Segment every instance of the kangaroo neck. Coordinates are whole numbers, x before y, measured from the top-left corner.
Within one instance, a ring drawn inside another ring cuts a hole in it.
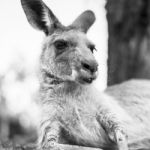
[[[58,93],[63,93],[67,95],[69,94],[70,96],[70,94],[73,95],[80,95],[83,90],[85,87],[85,85],[82,85],[78,83],[71,81],[64,81],[57,77],[49,73],[43,72],[42,75],[42,81],[40,85],[40,88],[45,91],[45,90],[49,90],[52,94],[53,92],[60,94]]]

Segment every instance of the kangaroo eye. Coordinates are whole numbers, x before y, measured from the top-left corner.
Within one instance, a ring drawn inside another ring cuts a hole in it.
[[[95,45],[89,45],[88,48],[92,51],[90,52],[94,53],[94,49],[96,51]]]
[[[62,50],[67,48],[68,46],[68,42],[63,40],[57,40],[59,41],[55,41],[54,44],[55,48],[59,50]]]

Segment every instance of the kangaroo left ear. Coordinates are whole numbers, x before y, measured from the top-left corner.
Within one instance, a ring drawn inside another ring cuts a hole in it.
[[[53,13],[46,5],[42,0],[21,0],[21,3],[24,11],[26,15],[28,21],[34,28],[44,31],[46,35],[55,30],[62,27],[61,23],[59,21]]]
[[[73,26],[80,29],[82,32],[86,33],[88,30],[92,25],[95,21],[95,14],[90,10],[88,10],[84,12],[79,16],[77,18],[72,24],[71,26]]]

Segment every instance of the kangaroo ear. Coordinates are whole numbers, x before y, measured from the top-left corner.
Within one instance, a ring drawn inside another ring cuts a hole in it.
[[[24,11],[26,15],[28,21],[33,27],[38,29],[41,30],[42,30],[47,34],[49,33],[51,29],[55,29],[60,27],[61,25],[61,24],[50,9],[48,8],[42,0],[21,0],[21,3]]]
[[[82,30],[85,34],[92,25],[95,21],[95,14],[90,10],[88,10],[84,12],[79,16],[77,18],[72,24],[72,26],[76,27]]]

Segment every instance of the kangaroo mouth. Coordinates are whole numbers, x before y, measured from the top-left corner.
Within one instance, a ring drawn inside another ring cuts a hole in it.
[[[91,73],[81,69],[79,72],[78,77],[78,79],[77,79],[80,84],[91,84],[97,77],[97,72],[93,73]]]
[[[94,75],[88,74],[81,74],[78,78],[78,82],[82,84],[90,84],[96,79],[97,75],[98,74],[92,74]]]
[[[64,78],[61,78],[51,73],[47,72],[45,72],[46,77],[50,78],[51,80],[50,79],[50,84],[57,84],[64,83],[66,81],[70,81],[74,82],[74,81],[79,83],[82,84],[90,84],[94,81],[92,80],[95,80],[97,76],[96,72],[95,74],[89,74],[85,72],[80,71],[80,72],[77,73],[76,71],[73,71],[72,76],[68,76]]]

